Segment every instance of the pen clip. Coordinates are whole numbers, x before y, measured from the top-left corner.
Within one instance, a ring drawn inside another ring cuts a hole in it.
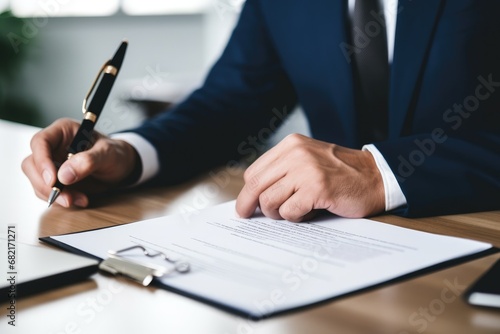
[[[110,64],[111,60],[108,60],[103,64],[93,82],[90,88],[83,101],[82,108],[82,113],[85,115],[88,111],[87,106],[87,102],[89,98],[95,89],[96,86],[99,80],[99,79],[105,70]]]

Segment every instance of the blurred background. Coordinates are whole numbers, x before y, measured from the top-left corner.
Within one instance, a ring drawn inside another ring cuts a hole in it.
[[[103,62],[112,56],[122,39],[127,38],[129,45],[124,64],[96,128],[106,134],[139,124],[145,118],[178,102],[201,83],[211,65],[221,53],[239,16],[244,0],[171,0],[167,1],[133,0],[0,0],[0,118],[36,126],[45,127],[59,117],[80,118],[82,101]],[[289,132],[308,133],[303,112],[298,110],[272,140],[277,141]]]

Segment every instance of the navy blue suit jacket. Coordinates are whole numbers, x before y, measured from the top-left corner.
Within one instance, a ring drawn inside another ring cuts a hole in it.
[[[326,0],[247,0],[237,25],[223,54],[210,71],[203,85],[174,109],[148,121],[134,130],[152,143],[158,151],[162,172],[151,182],[167,184],[177,183],[208,169],[247,156],[255,157],[255,148],[281,120],[283,114],[300,104],[305,112],[314,138],[353,148],[361,148],[356,129],[356,119],[352,72],[349,60],[349,30],[346,1]],[[396,211],[397,215],[418,216],[497,209],[500,205],[500,0],[401,0],[399,4],[393,61],[391,67],[389,109],[389,138],[376,144],[396,176],[408,202],[407,206]]]

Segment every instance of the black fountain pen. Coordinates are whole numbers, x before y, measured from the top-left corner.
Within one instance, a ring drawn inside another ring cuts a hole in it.
[[[123,61],[128,43],[127,41],[123,41],[116,52],[112,59],[107,61],[101,68],[89,91],[83,101],[82,111],[84,115],[83,120],[68,150],[67,160],[75,154],[86,150],[91,146],[93,129],[108,97]],[[50,207],[62,191],[64,186],[58,179],[52,188],[48,201]],[[90,103],[87,108],[87,101],[93,93],[93,95]]]

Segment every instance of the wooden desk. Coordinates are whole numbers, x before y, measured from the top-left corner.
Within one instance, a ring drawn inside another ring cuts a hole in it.
[[[199,302],[163,290],[142,287],[128,281],[96,274],[88,281],[17,301],[16,329],[7,324],[6,305],[0,305],[0,333],[197,333],[339,333],[343,334],[356,333],[400,334],[407,333],[450,333],[457,334],[500,333],[500,311],[469,307],[459,296],[460,292],[484,272],[500,255],[497,254],[437,272],[336,301],[304,311],[256,322],[229,314]],[[84,210],[55,208],[47,209],[45,202],[36,198],[20,167],[21,161],[29,152],[29,140],[37,129],[21,125],[0,121],[0,180],[2,187],[0,198],[0,210],[2,217],[0,224],[0,236],[6,237],[7,225],[16,224],[19,242],[38,243],[38,237],[59,234],[124,223],[211,205],[235,198],[242,185],[241,172],[233,172],[229,185],[220,188],[210,175],[171,189],[153,189],[131,192],[100,200],[96,207]],[[391,216],[381,216],[377,220],[421,230],[471,238],[492,243],[500,248],[500,211],[412,220]],[[449,286],[454,284],[458,286],[452,294]]]

